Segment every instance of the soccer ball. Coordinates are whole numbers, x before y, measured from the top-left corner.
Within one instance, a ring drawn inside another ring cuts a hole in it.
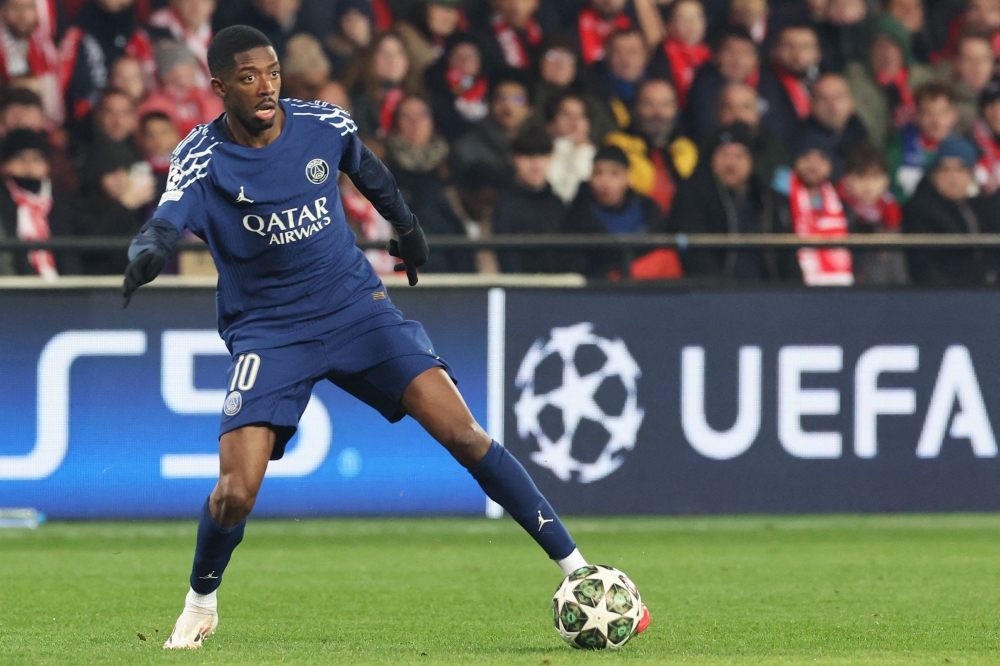
[[[555,592],[552,603],[553,620],[557,631],[566,643],[576,649],[603,650],[618,650],[635,635],[642,615],[642,603],[640,594],[630,579],[622,572],[614,568],[602,565],[590,565],[576,570],[564,579]]]

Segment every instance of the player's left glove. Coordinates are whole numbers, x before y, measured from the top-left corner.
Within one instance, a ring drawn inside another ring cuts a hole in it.
[[[125,271],[123,287],[123,309],[128,307],[132,296],[139,287],[150,282],[157,277],[166,264],[166,256],[155,251],[148,251],[141,254],[129,263]]]
[[[417,268],[426,264],[429,257],[429,249],[425,235],[420,226],[415,214],[413,218],[414,224],[410,231],[400,236],[398,242],[394,239],[389,241],[387,250],[390,255],[402,260],[393,267],[395,272],[406,272],[410,286],[415,286],[418,281]]]
[[[128,251],[130,262],[125,271],[123,287],[123,309],[128,307],[132,296],[139,287],[154,280],[164,267],[168,258],[176,246],[180,238],[179,231],[169,222],[154,218],[146,223],[134,239]]]

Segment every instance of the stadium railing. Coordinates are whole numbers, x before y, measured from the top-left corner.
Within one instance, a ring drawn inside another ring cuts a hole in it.
[[[892,249],[936,249],[943,250],[966,249],[1000,249],[1000,234],[857,234],[839,238],[816,236],[796,236],[789,234],[661,234],[627,235],[587,234],[558,235],[541,234],[500,236],[476,239],[454,235],[430,236],[431,249],[476,251],[481,250],[592,249],[647,249],[668,248],[682,251],[697,249],[734,250],[755,250],[838,247],[861,250]],[[45,241],[25,241],[13,239],[0,239],[0,251],[43,249],[57,251],[125,251],[131,242],[131,237],[56,237]],[[179,249],[186,251],[207,251],[207,246],[200,241],[191,240],[180,243]],[[358,246],[363,249],[383,249],[386,241],[359,241]]]

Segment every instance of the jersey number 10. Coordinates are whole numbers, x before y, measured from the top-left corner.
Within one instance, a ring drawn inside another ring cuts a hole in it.
[[[244,391],[251,390],[256,380],[260,365],[260,357],[254,353],[240,355],[234,368],[233,377],[229,390],[232,391],[238,388],[239,390]]]

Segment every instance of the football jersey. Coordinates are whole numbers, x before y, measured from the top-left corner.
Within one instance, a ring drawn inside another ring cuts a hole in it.
[[[180,230],[187,229],[207,243],[219,273],[216,296],[219,332],[232,352],[282,346],[327,333],[339,327],[394,310],[380,279],[355,243],[355,236],[345,219],[337,183],[338,171],[356,174],[363,150],[354,121],[344,109],[330,104],[283,99],[285,122],[279,138],[264,148],[248,148],[233,142],[224,126],[225,116],[194,129],[173,153],[167,188],[153,217],[168,221]]]

